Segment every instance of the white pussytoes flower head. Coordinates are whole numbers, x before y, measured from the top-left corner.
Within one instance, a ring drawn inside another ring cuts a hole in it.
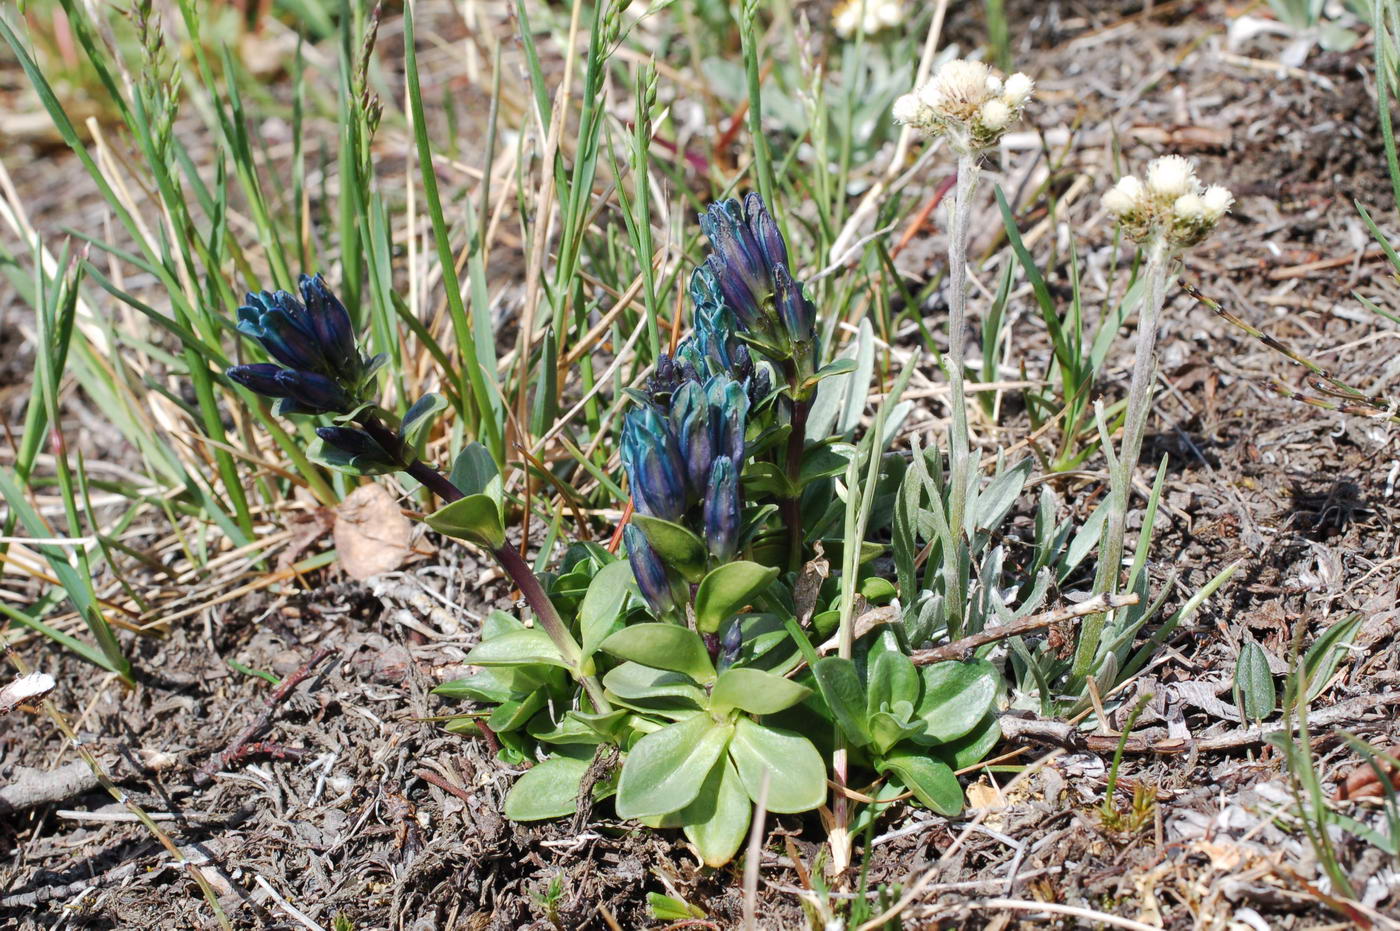
[[[995,98],[984,103],[980,110],[980,117],[982,122],[989,130],[998,131],[1005,129],[1011,121],[1011,109],[1001,100]]]
[[[1008,79],[982,61],[952,60],[943,64],[933,78],[912,92],[921,108],[918,112],[902,98],[895,104],[895,119],[935,135],[943,135],[958,154],[973,154],[994,145],[1002,135],[1020,117],[1034,86],[1028,77],[1018,73]]]
[[[1034,82],[1025,74],[1017,72],[1006,79],[1003,91],[1006,102],[1013,107],[1020,107],[1029,99],[1034,87]]]
[[[1195,245],[1207,237],[1234,200],[1227,189],[1217,185],[1203,188],[1190,161],[1180,156],[1172,155],[1159,158],[1148,164],[1146,185],[1133,176],[1124,176],[1103,197],[1104,208],[1115,216],[1129,238],[1144,245],[1162,244],[1174,253]]]
[[[1201,196],[1193,192],[1188,192],[1177,198],[1173,205],[1173,213],[1177,219],[1189,221],[1202,219],[1206,214],[1206,206]]]
[[[914,93],[909,93],[901,96],[895,100],[892,109],[892,115],[896,122],[903,124],[916,124],[920,122],[920,116],[926,108]]]
[[[836,32],[841,38],[849,38],[854,35],[860,21],[860,15],[858,5],[848,4],[836,10],[833,19],[833,25]]]
[[[1182,156],[1170,155],[1156,159],[1148,165],[1146,178],[1147,186],[1155,196],[1174,199],[1197,188],[1198,184],[1191,162]]]
[[[886,0],[876,7],[876,17],[880,26],[886,28],[898,25],[904,21],[906,12],[903,4],[894,0]]]
[[[1226,212],[1230,209],[1234,202],[1231,192],[1222,186],[1218,185],[1212,185],[1207,188],[1202,196],[1205,210],[1208,216],[1218,220]]]

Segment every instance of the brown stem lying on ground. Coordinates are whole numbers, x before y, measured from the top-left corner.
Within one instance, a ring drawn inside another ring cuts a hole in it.
[[[1113,753],[1122,741],[1124,752],[1175,754],[1193,751],[1210,751],[1230,749],[1260,743],[1272,734],[1286,730],[1287,724],[1282,720],[1235,730],[1224,734],[1201,738],[1170,738],[1154,739],[1130,736],[1125,739],[1119,734],[1084,734],[1073,725],[1063,722],[1005,714],[998,719],[1004,736],[1009,739],[1029,739],[1077,750],[1081,749],[1099,753]],[[1383,706],[1400,704],[1400,690],[1350,699],[1308,715],[1309,726],[1329,726],[1363,720],[1369,712],[1379,711]]]
[[[194,780],[197,785],[207,784],[216,772],[257,752],[267,752],[283,758],[302,752],[266,742],[255,744],[253,740],[267,728],[276,709],[300,683],[306,679],[317,665],[334,652],[332,647],[322,647],[294,672],[282,680],[263,710],[233,741],[225,750],[209,761],[196,772]]]
[[[926,665],[943,661],[964,659],[970,652],[987,644],[1024,634],[1068,620],[1137,604],[1140,598],[1135,594],[1130,593],[1123,595],[1101,594],[1074,605],[1026,617],[1010,624],[987,629],[942,646],[915,651],[909,655],[915,665]]]

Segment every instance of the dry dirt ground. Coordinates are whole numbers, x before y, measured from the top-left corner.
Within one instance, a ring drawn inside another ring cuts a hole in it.
[[[1358,762],[1335,734],[1340,727],[1380,744],[1400,742],[1395,482],[1400,462],[1392,427],[1305,406],[1266,390],[1272,372],[1295,380],[1277,356],[1180,293],[1164,317],[1159,398],[1144,462],[1168,456],[1166,504],[1150,566],[1156,590],[1170,586],[1169,611],[1226,564],[1242,562],[1235,577],[1165,645],[1137,691],[1154,694],[1123,764],[1120,805],[1140,786],[1156,789],[1138,831],[1109,831],[1099,817],[1111,751],[1023,737],[1001,750],[1029,749],[1017,763],[1057,754],[1004,798],[980,778],[991,813],[952,821],[897,807],[882,818],[867,857],[869,887],[888,884],[891,896],[924,883],[903,914],[904,927],[1080,926],[1082,918],[1023,910],[993,900],[1046,901],[1164,927],[1336,927],[1400,917],[1396,862],[1347,835],[1336,852],[1363,899],[1360,910],[1328,908],[1327,883],[1307,839],[1272,816],[1293,804],[1280,753],[1236,715],[1228,687],[1241,639],[1256,639],[1281,673],[1299,628],[1306,642],[1354,611],[1365,617],[1355,648],[1315,706],[1318,765],[1329,792]],[[133,658],[142,682],[130,693],[69,657],[30,641],[21,651],[64,683],[63,706],[114,777],[202,867],[236,926],[277,928],[326,927],[429,929],[607,928],[654,927],[645,894],[667,892],[705,911],[690,927],[733,927],[741,911],[739,870],[703,871],[674,834],[637,831],[601,808],[571,822],[516,826],[498,814],[513,774],[477,742],[445,733],[432,718],[454,709],[427,693],[457,673],[481,611],[510,605],[508,588],[465,550],[424,544],[425,554],[403,572],[360,585],[328,571],[281,595],[252,594],[188,617],[161,640],[139,640]],[[1056,289],[1067,283],[1068,234],[1075,233],[1090,295],[1102,286],[1111,233],[1097,206],[1116,145],[1130,166],[1171,149],[1197,158],[1202,178],[1231,186],[1240,201],[1220,233],[1189,258],[1184,276],[1241,316],[1371,390],[1384,390],[1397,377],[1395,330],[1367,315],[1352,291],[1397,308],[1397,291],[1351,203],[1359,198],[1390,234],[1398,233],[1376,125],[1369,45],[1341,54],[1316,52],[1297,73],[1268,65],[1283,43],[1266,39],[1227,51],[1224,5],[1169,3],[1149,16],[1106,5],[1009,3],[1021,67],[1038,78],[1044,127],[1085,127],[1051,139],[1061,214],[1034,247]],[[209,909],[168,853],[101,790],[81,782],[66,798],[0,816],[0,923],[7,927],[209,928]],[[805,927],[799,899],[824,837],[815,816],[772,821],[759,886],[764,927]],[[75,757],[48,721],[23,710],[0,721],[0,784]],[[1047,355],[1043,331],[1020,295],[1010,355],[1034,372]],[[1104,490],[1099,461],[1055,487],[1082,514]],[[52,154],[6,162],[33,191],[72,165]],[[935,273],[943,241],[933,225],[901,257],[909,274]],[[226,660],[286,677],[314,657],[320,660],[280,704],[267,681],[231,669]],[[28,350],[7,339],[5,405],[11,423]],[[996,178],[1009,186],[1045,162],[1031,149],[1009,151]],[[1010,401],[1001,427],[981,429],[986,444],[1023,439],[1028,427]],[[241,731],[270,709],[263,746],[220,760]],[[1110,399],[1126,391],[1126,350],[1098,387]],[[946,30],[966,42],[983,28],[962,4]],[[989,243],[998,226],[989,202],[978,222]],[[945,413],[932,403],[922,425],[933,430]],[[835,881],[839,903],[855,879]]]

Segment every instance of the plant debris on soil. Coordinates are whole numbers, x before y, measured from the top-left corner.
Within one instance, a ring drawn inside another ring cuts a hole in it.
[[[471,929],[658,927],[646,895],[659,892],[695,906],[706,917],[671,926],[733,928],[742,916],[742,860],[718,871],[702,869],[678,832],[653,832],[614,819],[605,805],[556,822],[513,824],[500,811],[514,776],[482,740],[445,732],[440,718],[461,709],[428,693],[460,674],[482,615],[516,608],[506,582],[468,549],[395,526],[389,563],[377,539],[358,540],[364,565],[316,572],[221,600],[239,582],[210,577],[181,592],[163,636],[130,640],[139,683],[130,691],[72,655],[30,638],[15,648],[27,664],[55,678],[65,715],[126,798],[152,816],[187,859],[178,863],[126,806],[108,795],[54,724],[29,703],[0,719],[0,923],[7,927],[210,928],[212,915],[190,875],[202,873],[236,927]],[[1230,693],[1239,645],[1254,640],[1281,675],[1294,647],[1356,612],[1363,620],[1352,649],[1309,712],[1316,766],[1327,790],[1357,818],[1376,810],[1360,758],[1339,735],[1343,730],[1382,748],[1400,743],[1400,554],[1397,550],[1399,451],[1389,424],[1309,408],[1268,389],[1271,377],[1293,378],[1282,359],[1180,292],[1164,314],[1159,388],[1139,480],[1165,456],[1166,489],[1149,573],[1170,612],[1230,563],[1240,569],[1162,648],[1110,725],[1095,733],[1009,711],[998,755],[1032,771],[1008,787],[998,771],[971,777],[968,812],[952,820],[896,804],[882,816],[865,851],[866,887],[887,890],[872,916],[900,900],[903,927],[996,927],[1092,925],[1100,913],[1159,928],[1400,927],[1400,873],[1395,860],[1347,833],[1333,839],[1360,906],[1337,905],[1309,840],[1281,815],[1298,804],[1279,749],[1267,739],[1284,721],[1242,721]],[[1218,233],[1188,257],[1181,280],[1371,391],[1395,383],[1397,332],[1379,325],[1352,293],[1395,307],[1400,292],[1352,204],[1362,202],[1387,234],[1398,232],[1377,124],[1370,48],[1313,53],[1302,70],[1282,71],[1269,39],[1227,50],[1225,4],[1160,4],[1154,12],[1117,11],[1113,4],[1008,2],[1019,69],[1035,75],[1043,137],[1015,133],[988,174],[1008,191],[1047,181],[1062,198],[1054,221],[1031,215],[1022,228],[1053,288],[1067,287],[1074,239],[1088,306],[1105,292],[1115,242],[1097,200],[1115,176],[1115,158],[1133,167],[1166,150],[1190,153],[1204,178],[1230,185],[1239,202]],[[757,887],[762,927],[808,927],[803,901],[822,874],[822,826],[815,816],[770,816]],[[10,143],[6,166],[44,227],[94,226],[70,156],[34,141]],[[0,398],[9,424],[27,397],[27,325],[0,284]],[[1030,301],[1014,296],[1011,357],[1042,372],[1051,350]],[[937,213],[898,258],[903,274],[938,274],[943,234]],[[1053,481],[1066,505],[1085,514],[1106,489],[1096,460]],[[308,513],[293,549],[355,548],[340,516]],[[973,426],[988,455],[1031,434],[1024,415]],[[979,4],[956,4],[944,40],[975,45],[982,32]],[[930,395],[906,427],[935,443],[944,431],[944,399]],[[988,193],[974,222],[985,247],[994,245],[1001,223]],[[1112,400],[1127,392],[1126,350],[1096,388]],[[1111,757],[1124,744],[1111,819],[1103,814]],[[925,182],[931,196],[952,166],[935,157]],[[1117,731],[1140,697],[1146,701],[1125,744]],[[832,901],[853,894],[850,878],[829,884]]]

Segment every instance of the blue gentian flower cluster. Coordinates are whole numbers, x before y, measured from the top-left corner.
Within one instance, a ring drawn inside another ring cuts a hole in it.
[[[675,523],[697,523],[712,558],[722,563],[731,559],[737,550],[742,513],[742,498],[739,481],[744,455],[749,402],[747,386],[724,373],[680,381],[666,402],[645,402],[625,415],[620,452],[637,513]],[[627,536],[629,555],[638,583],[651,606],[661,615],[675,607],[679,590],[643,535],[628,529]]]
[[[814,362],[816,349],[815,308],[804,296],[802,286],[791,274],[785,241],[761,197],[752,192],[742,200],[730,199],[712,204],[699,220],[713,250],[692,277],[691,292],[705,294],[705,305],[719,298],[732,311],[746,338],[776,362],[792,361],[805,376]]]
[[[296,414],[348,413],[360,403],[358,395],[378,360],[363,358],[357,350],[351,318],[343,304],[330,292],[321,276],[302,276],[298,282],[302,301],[285,291],[249,293],[238,311],[238,330],[258,341],[279,364],[261,363],[234,366],[226,371],[229,378],[259,394],[278,399],[277,414]]]

